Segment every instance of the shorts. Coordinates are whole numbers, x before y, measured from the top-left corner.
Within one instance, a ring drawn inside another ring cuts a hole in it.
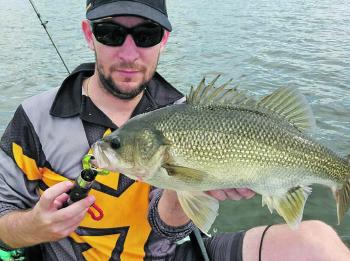
[[[246,232],[242,231],[235,233],[227,233],[215,235],[209,238],[204,238],[203,240],[209,257],[211,261],[243,261],[242,254],[243,239]],[[201,256],[198,252],[193,246],[191,242],[188,241],[176,247],[175,257],[172,261],[199,261],[203,260]]]

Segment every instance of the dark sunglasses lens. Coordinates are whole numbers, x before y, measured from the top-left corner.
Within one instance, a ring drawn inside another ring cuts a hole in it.
[[[150,23],[146,24],[140,25],[134,28],[133,33],[133,38],[135,42],[136,45],[140,47],[151,47],[157,45],[162,39],[164,31],[162,27],[158,25]]]
[[[123,27],[117,24],[113,23],[96,23],[94,24],[93,25],[93,33],[95,36],[96,40],[105,45],[112,46],[121,46],[124,42],[127,34]]]

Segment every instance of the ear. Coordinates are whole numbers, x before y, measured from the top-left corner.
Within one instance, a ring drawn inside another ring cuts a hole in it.
[[[166,30],[164,30],[164,34],[162,40],[160,44],[160,51],[161,53],[164,49],[170,35],[170,32]]]
[[[82,23],[82,30],[84,34],[84,36],[89,48],[92,50],[94,50],[94,37],[91,29],[90,22],[87,20],[83,20]]]

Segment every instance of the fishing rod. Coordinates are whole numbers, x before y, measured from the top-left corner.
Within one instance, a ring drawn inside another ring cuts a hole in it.
[[[57,53],[63,64],[65,68],[69,75],[70,73],[70,72],[63,58],[55,44],[50,34],[47,29],[46,25],[48,22],[49,21],[44,22],[42,21],[41,16],[34,4],[32,0],[29,0],[29,1],[42,25],[44,29]]]

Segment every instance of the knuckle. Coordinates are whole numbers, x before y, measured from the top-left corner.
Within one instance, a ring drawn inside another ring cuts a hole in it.
[[[61,214],[59,218],[61,221],[68,221],[71,217],[71,215],[67,213],[63,213],[65,214]]]
[[[85,212],[81,213],[80,213],[73,218],[75,219],[72,219],[72,221],[75,225],[76,224],[80,223],[84,216],[84,214]]]
[[[51,227],[55,224],[54,223],[51,219],[47,218],[43,217],[45,218],[42,218],[42,220],[43,226],[47,227]]]
[[[222,201],[227,199],[227,195],[224,193],[217,193],[216,196],[217,199]]]
[[[86,209],[82,210],[81,213],[80,212],[77,216],[78,221],[79,220],[83,219],[86,214],[86,213],[88,209],[87,207]]]
[[[241,199],[241,195],[238,193],[235,192],[237,191],[228,191],[226,192],[227,198],[228,198],[232,200],[237,200]]]
[[[83,206],[84,208],[88,208],[92,205],[90,201],[89,200],[85,200]]]
[[[41,196],[39,202],[48,201],[50,201],[51,197],[50,199],[50,195],[46,190]]]

